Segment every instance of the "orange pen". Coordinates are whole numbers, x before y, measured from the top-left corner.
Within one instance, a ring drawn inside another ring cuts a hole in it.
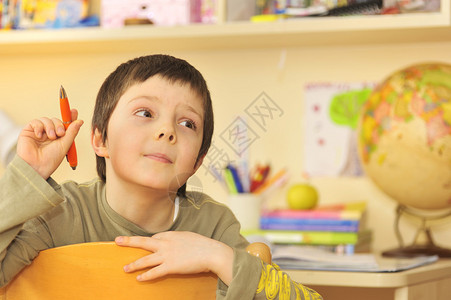
[[[72,121],[71,112],[67,96],[65,91],[63,87],[61,85],[60,92],[60,107],[63,123],[66,130]],[[66,157],[72,169],[75,170],[77,166],[77,154],[75,144],[75,142],[73,142],[68,151]]]

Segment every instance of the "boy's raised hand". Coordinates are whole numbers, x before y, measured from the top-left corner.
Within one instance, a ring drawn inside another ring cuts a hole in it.
[[[54,118],[50,119],[45,117],[34,120],[27,124],[19,135],[17,147],[17,155],[30,165],[34,169],[45,179],[48,179],[51,175],[59,166],[66,155],[78,132],[83,123],[82,119],[77,121],[78,111],[72,108],[71,112],[73,121],[66,130],[61,120]]]
[[[194,274],[211,271],[217,275],[225,284],[229,285],[232,279],[233,249],[223,243],[192,232],[188,232],[168,231],[159,233],[151,237],[134,236],[126,237],[117,237],[115,241],[117,245],[144,249],[153,252],[153,253],[143,257],[125,266],[124,271],[129,272],[151,268],[151,269],[139,275],[137,279],[141,281],[152,280],[170,274]]]

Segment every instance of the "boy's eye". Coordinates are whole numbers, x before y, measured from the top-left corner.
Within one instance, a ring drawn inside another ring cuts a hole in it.
[[[179,123],[179,124],[183,126],[185,126],[191,129],[195,129],[194,130],[196,129],[196,125],[193,121],[189,120],[185,120]]]
[[[152,113],[150,111],[144,109],[137,111],[135,114],[138,116],[149,118],[153,117],[152,116]]]

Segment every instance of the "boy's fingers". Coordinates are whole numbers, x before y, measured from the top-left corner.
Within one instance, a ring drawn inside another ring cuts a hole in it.
[[[73,122],[72,122],[67,129],[64,136],[63,135],[62,140],[63,142],[65,147],[69,148],[75,139],[80,129],[83,124],[83,121],[81,120],[77,120]]]
[[[153,254],[147,255],[125,266],[124,267],[124,271],[127,272],[132,272],[143,269],[150,268],[160,265],[163,262],[162,257],[157,254],[151,253]]]
[[[56,129],[57,119],[42,118],[38,119],[43,123],[45,132],[46,133],[48,138],[53,140],[57,138]]]
[[[65,140],[69,140],[68,145],[72,143],[79,131],[81,126],[83,125],[83,120],[77,120],[71,123],[69,127],[66,132],[62,121],[56,118],[48,119],[50,118],[41,118],[30,121],[29,125],[38,139],[42,138],[45,133],[49,139],[53,140],[59,137],[63,137],[66,135],[68,136],[63,139]]]
[[[74,121],[78,119],[78,110],[76,109],[71,109],[71,120]]]
[[[74,138],[77,135],[81,127],[84,123],[84,121],[82,120],[75,120],[70,123],[66,131],[66,134],[74,135]]]
[[[57,138],[54,123],[48,118],[41,118],[31,121],[30,124],[34,131],[36,137],[41,138],[42,138],[43,134],[45,133],[49,139],[53,139]]]
[[[159,265],[137,276],[137,280],[140,281],[147,281],[152,280],[163,277],[164,276],[168,274],[165,269],[163,265]]]
[[[36,119],[37,120],[32,120],[29,124],[29,128],[31,128],[34,134],[38,139],[42,138],[42,137],[44,130],[44,124],[40,121]]]
[[[67,134],[70,138],[70,139],[74,140],[78,133],[81,127],[84,123],[84,121],[80,120],[74,120],[69,126],[66,131],[66,136]]]
[[[55,130],[56,135],[59,137],[64,136],[65,132],[64,123],[63,125],[62,121],[56,118],[52,118],[51,121],[53,122]]]
[[[138,236],[120,236],[115,239],[116,244],[120,246],[126,246],[135,248],[139,248],[147,250],[154,252],[156,252],[157,247],[158,243],[158,239],[148,237]]]

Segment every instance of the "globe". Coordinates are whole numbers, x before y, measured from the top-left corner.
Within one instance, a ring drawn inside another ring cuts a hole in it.
[[[364,171],[380,189],[401,205],[416,209],[429,211],[443,209],[451,209],[451,65],[440,63],[424,63],[413,65],[393,73],[374,89],[363,106],[359,121],[358,132],[358,150]]]

